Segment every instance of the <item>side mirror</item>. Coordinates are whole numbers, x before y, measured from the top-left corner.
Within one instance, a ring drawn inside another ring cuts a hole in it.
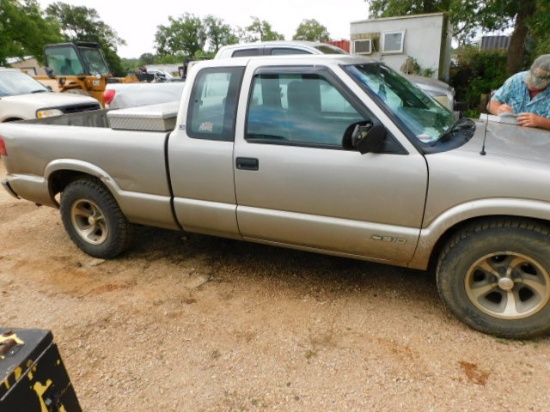
[[[44,68],[47,75],[50,79],[55,79],[56,77],[53,69],[49,67],[46,67]]]
[[[351,140],[352,146],[362,154],[371,152],[374,153],[378,153],[382,150],[387,133],[385,127],[376,118],[373,121],[363,122],[356,124],[351,136]]]

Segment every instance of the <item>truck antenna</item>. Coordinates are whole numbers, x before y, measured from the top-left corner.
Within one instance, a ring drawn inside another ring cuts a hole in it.
[[[485,124],[483,141],[481,150],[480,155],[485,156],[486,154],[485,148],[487,132],[488,120],[488,116],[486,113],[485,118]]]

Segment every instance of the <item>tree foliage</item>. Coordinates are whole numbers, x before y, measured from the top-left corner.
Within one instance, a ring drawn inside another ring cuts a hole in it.
[[[246,27],[244,32],[241,36],[241,40],[247,42],[267,41],[280,40],[284,40],[284,35],[281,34],[273,30],[271,24],[264,20],[261,20],[257,17],[251,17],[252,21],[250,25]]]
[[[550,27],[550,7],[547,0],[405,0],[367,0],[369,4],[374,17],[386,17],[427,13],[444,12],[448,15],[453,28],[453,35],[462,44],[471,39],[481,31],[489,31],[502,30],[513,27],[514,29],[511,39],[507,62],[507,69],[509,73],[516,72],[527,64],[527,58],[533,57],[526,53],[528,49],[527,43],[529,38],[534,39],[537,43],[548,44],[548,31]]]
[[[203,21],[205,28],[210,52],[214,53],[218,51],[221,46],[231,44],[235,44],[239,40],[237,35],[230,25],[224,23],[222,19],[217,18],[209,14]]]
[[[27,55],[35,56],[39,62],[43,63],[43,48],[45,44],[62,41],[59,24],[56,20],[44,17],[40,8],[36,0],[0,0],[0,65],[6,65],[7,59],[11,57],[23,57]]]
[[[530,35],[533,39],[535,44],[534,47],[534,51],[536,55],[545,54],[550,54],[550,2],[541,0],[537,1],[537,10],[534,17],[533,15],[528,22],[528,25],[530,29]]]
[[[456,100],[461,102],[469,112],[469,115],[476,117],[483,111],[490,93],[500,87],[509,75],[506,71],[506,52],[502,50],[480,50],[475,46],[462,46],[458,51],[458,66],[451,68],[451,79],[450,84],[455,88],[456,94]],[[487,97],[480,102],[480,97],[485,95]]]
[[[501,0],[489,0],[485,1],[471,0],[367,0],[370,10],[374,17],[387,17],[422,14],[442,12],[448,14],[453,30],[453,35],[460,43],[464,43],[475,36],[479,28],[483,27],[491,30],[495,30],[506,26],[509,22],[506,14],[500,14],[495,12],[500,6]]]
[[[298,27],[294,36],[293,37],[294,40],[303,40],[325,42],[330,40],[330,36],[328,31],[326,27],[320,24],[317,20],[313,19],[303,20]]]
[[[56,19],[60,22],[61,31],[66,40],[70,42],[97,42],[101,47],[111,71],[116,75],[124,76],[125,72],[121,60],[117,53],[118,46],[127,44],[124,40],[118,37],[117,33],[109,26],[101,20],[96,10],[82,6],[74,6],[61,2],[56,2],[46,8],[46,13],[49,18]]]
[[[194,56],[198,53],[203,51],[207,38],[207,34],[205,26],[199,17],[189,13],[185,13],[178,18],[169,17],[169,25],[158,25],[155,38],[157,54],[161,56],[172,54],[182,56]]]
[[[150,64],[154,64],[155,62],[155,56],[151,53],[144,53],[139,57],[139,61],[140,65],[144,66]]]

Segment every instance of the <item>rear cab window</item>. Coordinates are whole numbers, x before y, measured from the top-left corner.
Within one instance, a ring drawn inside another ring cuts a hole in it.
[[[220,68],[208,68],[200,71],[195,79],[187,114],[187,132],[189,137],[200,139],[232,141],[234,138],[235,118],[238,101],[238,97],[244,71],[244,67],[222,67]]]
[[[247,48],[240,50],[236,50],[232,53],[231,57],[248,57],[257,56],[261,55],[261,50],[258,48]]]
[[[272,55],[294,55],[299,54],[297,55],[308,54],[313,54],[309,51],[305,50],[296,48],[284,47],[275,47],[271,49],[270,50],[269,54]]]

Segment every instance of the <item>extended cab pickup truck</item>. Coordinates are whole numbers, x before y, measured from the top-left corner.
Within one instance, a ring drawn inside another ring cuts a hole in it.
[[[59,209],[65,229],[75,244],[90,256],[113,258],[129,247],[134,223],[263,243],[419,269],[435,268],[439,293],[452,312],[465,323],[482,332],[510,338],[523,338],[546,334],[550,329],[550,135],[546,132],[493,121],[459,118],[384,64],[357,56],[306,55],[257,58],[218,59],[195,64],[186,80],[180,103],[94,112],[82,127],[66,119],[71,116],[0,125],[0,151],[8,173],[2,185],[14,196]]]

